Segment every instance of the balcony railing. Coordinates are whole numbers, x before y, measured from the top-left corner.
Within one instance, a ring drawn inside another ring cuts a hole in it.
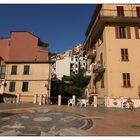
[[[121,16],[119,14],[118,16],[118,11],[114,9],[102,9],[99,14],[101,16],[107,16],[120,17],[139,17],[137,15],[137,11],[135,10],[128,10],[120,11],[125,14]]]
[[[93,24],[92,27],[93,28],[97,25],[99,20],[103,17],[113,17],[114,18],[119,17],[117,18],[122,17],[128,17],[126,18],[134,17],[132,18],[136,17],[134,18],[140,17],[140,14],[138,17],[137,12],[136,10],[124,10],[123,12],[123,16],[118,15],[118,13],[116,9],[102,9],[102,11],[101,9],[99,13],[96,18],[97,19],[95,19]]]

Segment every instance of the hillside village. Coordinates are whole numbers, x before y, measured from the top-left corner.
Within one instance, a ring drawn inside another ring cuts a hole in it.
[[[79,74],[82,69],[84,77],[88,77],[89,79],[88,83],[82,87],[82,93],[78,98],[92,99],[91,104],[95,107],[102,105],[108,107],[121,107],[121,101],[130,98],[132,99],[136,107],[140,106],[140,93],[139,50],[139,43],[140,33],[139,29],[140,19],[140,8],[139,4],[128,5],[126,4],[98,4],[85,33],[85,40],[80,44],[75,44],[76,46],[62,53],[54,55],[49,58],[48,54],[49,42],[42,42],[39,37],[29,31],[11,31],[11,37],[0,37],[0,92],[2,100],[5,102],[17,103],[22,102],[30,102],[44,104],[48,104],[52,103],[51,96],[55,94],[56,99],[59,95],[63,96],[64,87],[65,83],[67,87],[72,86],[67,80],[63,80],[64,76],[66,78]],[[56,87],[55,93],[51,93]],[[77,94],[72,91],[73,96]]]

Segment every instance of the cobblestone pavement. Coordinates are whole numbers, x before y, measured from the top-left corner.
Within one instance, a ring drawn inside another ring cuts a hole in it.
[[[6,104],[0,103],[0,135],[3,136],[113,136],[140,136],[140,109],[136,109],[133,111],[114,108],[95,108],[91,106],[86,107],[70,107],[62,105],[63,106],[51,105],[43,105],[41,106],[29,103],[27,104],[19,103],[21,104]]]

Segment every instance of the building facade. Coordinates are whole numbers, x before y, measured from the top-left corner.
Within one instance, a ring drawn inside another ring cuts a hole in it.
[[[140,47],[140,4],[100,4],[96,8],[86,32],[86,39],[84,43],[85,48],[87,53],[88,63],[88,69],[91,73],[90,90],[90,95],[97,95],[100,97],[108,96],[111,98],[118,98],[120,97],[138,99],[138,88],[140,84],[140,59],[139,54],[140,50],[139,45]]]
[[[11,33],[11,37],[7,38],[0,38],[0,55],[3,59],[5,63],[6,68],[5,71],[5,81],[6,85],[3,92],[5,93],[19,95],[20,97],[20,101],[23,102],[33,102],[33,99],[34,95],[47,95],[45,96],[50,97],[50,83],[51,79],[50,75],[51,71],[51,63],[49,62],[48,55],[48,44],[41,41],[40,38],[30,32],[26,31],[12,31]]]
[[[54,60],[55,62],[52,66],[52,75],[55,75],[60,81],[64,75],[69,76],[73,74],[77,74],[78,73],[80,69],[86,69],[87,65],[86,63],[87,59],[86,56],[81,55],[81,47],[83,47],[83,45],[79,44],[81,45],[78,45],[72,49],[65,52],[65,53],[60,54],[56,55],[58,56],[52,57],[53,62]]]
[[[4,84],[5,86],[4,82],[5,84],[5,73],[6,69],[4,61],[2,57],[0,57],[0,95],[2,95],[4,91]]]

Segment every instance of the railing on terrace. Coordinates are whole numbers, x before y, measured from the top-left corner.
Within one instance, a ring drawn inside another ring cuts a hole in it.
[[[99,16],[113,16],[117,17],[115,16],[120,17],[139,17],[137,15],[137,11],[135,10],[125,10],[120,12],[120,13],[124,13],[124,15],[120,16],[119,14],[118,16],[118,11],[114,9],[103,9],[99,12]]]
[[[123,16],[118,15],[118,11],[115,9],[101,9],[99,13],[94,21],[90,31],[89,32],[89,37],[86,39],[88,40],[90,36],[90,35],[98,23],[98,21],[101,21],[99,20],[106,17],[107,18],[111,17],[110,18],[114,17],[112,18],[123,17],[131,18],[129,17],[133,18],[131,17],[135,18],[140,17],[140,11],[137,12],[136,10],[123,10]],[[121,15],[121,12],[120,13]]]

